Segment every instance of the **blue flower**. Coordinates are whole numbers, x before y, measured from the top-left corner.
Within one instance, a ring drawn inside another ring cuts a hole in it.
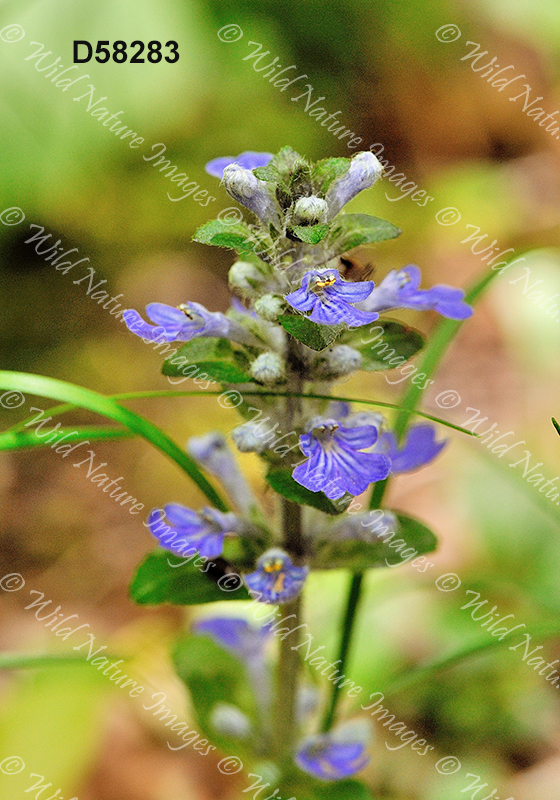
[[[370,152],[360,152],[353,157],[347,171],[336,179],[329,188],[325,198],[329,206],[328,220],[333,219],[343,206],[359,193],[373,185],[382,175],[383,167],[374,154]]]
[[[231,617],[214,617],[197,621],[193,627],[195,632],[208,635],[218,644],[245,662],[255,664],[263,659],[265,646],[271,634],[269,624],[265,625],[258,628],[250,625],[246,619]]]
[[[271,623],[266,624],[259,628],[252,626],[244,618],[224,617],[216,617],[199,620],[192,626],[195,632],[208,635],[219,645],[231,653],[244,663],[249,673],[253,690],[263,719],[271,703],[271,689],[270,674],[265,656],[265,648],[271,635]]]
[[[376,449],[386,454],[391,459],[391,473],[395,474],[413,471],[431,462],[447,444],[447,440],[436,442],[436,432],[432,425],[420,424],[410,428],[404,444],[399,449],[394,432],[389,431],[381,435]]]
[[[152,534],[164,548],[178,555],[188,555],[197,552],[203,557],[209,559],[220,556],[223,550],[224,538],[226,534],[234,534],[239,530],[241,522],[233,513],[223,513],[217,510],[207,507],[198,512],[176,503],[170,503],[163,508],[164,514],[158,509],[153,510],[150,514],[147,522],[147,526]],[[171,524],[171,527],[163,522],[164,515]]]
[[[249,514],[257,505],[256,499],[237,463],[233,453],[222,433],[218,432],[210,432],[198,437],[192,437],[188,440],[186,448],[190,455],[209,472],[220,480],[231,499],[242,512]]]
[[[298,766],[305,772],[313,776],[326,781],[332,781],[341,780],[355,774],[364,768],[369,760],[364,743],[357,741],[337,741],[335,735],[327,733],[313,736],[306,739],[298,750],[295,759]]]
[[[365,325],[379,318],[379,313],[366,313],[355,308],[351,305],[366,299],[374,289],[373,281],[355,282],[344,281],[336,270],[311,270],[303,276],[301,288],[287,295],[286,300],[294,308],[303,312],[312,311],[308,318],[314,322],[327,325],[333,325],[345,322],[350,328]]]
[[[220,157],[212,160],[206,164],[205,169],[210,175],[221,179],[223,176],[223,170],[231,164],[237,164],[246,169],[252,170],[258,167],[266,166],[273,157],[270,153],[250,151],[246,151],[236,157]]]
[[[144,321],[138,312],[132,309],[125,310],[122,315],[128,328],[134,333],[151,342],[189,341],[198,336],[227,337],[231,322],[222,314],[218,312],[210,312],[203,306],[197,303],[189,302],[176,308],[157,302],[146,305],[146,313],[150,320],[155,323],[155,327]]]
[[[426,290],[419,289],[421,277],[420,269],[414,265],[408,265],[398,271],[392,270],[360,306],[365,311],[375,311],[380,312],[395,308],[403,308],[421,310],[434,310],[451,319],[468,319],[473,313],[473,309],[464,300],[465,292],[460,289],[441,284]]]
[[[370,483],[385,479],[389,473],[391,466],[391,461],[385,454],[360,452],[375,445],[378,437],[378,431],[374,424],[350,428],[340,424],[337,420],[316,418],[310,422],[311,432],[300,436],[300,449],[309,459],[304,463],[297,466],[292,473],[294,480],[314,492],[322,491],[330,499],[338,499],[347,492],[355,496],[365,491]]]
[[[245,583],[251,591],[259,594],[258,601],[271,604],[285,603],[293,599],[300,593],[308,573],[308,567],[294,567],[288,554],[278,548],[272,548],[267,551],[258,559],[256,571],[244,576]]]

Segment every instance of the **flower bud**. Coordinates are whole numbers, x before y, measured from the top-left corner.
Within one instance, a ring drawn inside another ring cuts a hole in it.
[[[316,375],[320,378],[339,378],[348,375],[361,367],[362,361],[362,355],[355,349],[346,345],[337,345],[329,352],[319,357],[315,364],[315,369]]]
[[[260,354],[251,365],[251,374],[257,382],[269,385],[281,382],[285,380],[285,369],[282,357],[276,353],[270,351]]]
[[[247,423],[235,428],[231,433],[232,440],[240,452],[255,452],[260,454],[267,448],[267,444],[263,440],[258,434],[256,426],[252,423]]]
[[[264,276],[255,265],[249,262],[237,261],[230,268],[228,276],[229,286],[232,291],[244,297],[251,298],[257,297],[259,293],[257,286],[264,281]]]
[[[275,322],[280,314],[286,309],[286,304],[284,298],[271,294],[265,294],[254,302],[254,309],[257,314],[268,321]]]
[[[294,207],[292,220],[295,225],[314,225],[319,223],[323,223],[327,222],[328,205],[326,201],[314,195],[307,197],[302,197],[297,200]]]
[[[219,703],[213,709],[210,716],[210,723],[216,732],[232,738],[243,739],[247,738],[251,734],[252,728],[251,723],[247,716],[237,707],[233,705],[224,703]]]
[[[278,225],[278,213],[275,205],[268,191],[267,184],[256,177],[251,170],[246,169],[234,163],[225,168],[223,174],[223,180],[226,190],[230,196],[257,215],[261,221]]]
[[[347,203],[360,192],[372,186],[382,174],[383,168],[374,154],[370,152],[362,152],[355,155],[352,159],[348,171],[334,181],[326,194],[326,200],[329,206],[328,219],[331,220],[341,209]]]

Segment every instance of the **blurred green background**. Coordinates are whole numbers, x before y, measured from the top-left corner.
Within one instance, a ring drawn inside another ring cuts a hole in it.
[[[20,225],[0,225],[1,367],[67,379],[104,393],[171,388],[159,371],[161,359],[87,296],[84,264],[64,275],[25,243],[32,222],[79,254],[124,306],[142,310],[146,303],[197,301],[216,311],[228,308],[227,271],[233,255],[190,242],[195,228],[233,202],[203,167],[209,159],[248,150],[276,151],[286,143],[313,159],[352,153],[304,111],[305,80],[281,93],[245,60],[259,42],[278,62],[306,74],[317,97],[363,140],[358,150],[383,142],[384,157],[431,198],[422,208],[387,179],[354,201],[349,209],[387,218],[404,230],[397,242],[381,244],[363,257],[375,267],[375,279],[411,261],[422,267],[425,287],[440,282],[464,287],[489,268],[462,240],[477,230],[523,257],[547,297],[560,292],[560,142],[523,111],[524,81],[547,113],[560,106],[560,8],[555,0],[482,0],[463,4],[433,0],[283,0],[146,0],[9,2],[0,2],[0,30],[17,23],[26,31],[21,41],[0,41],[0,211],[17,205],[27,217]],[[369,695],[414,665],[440,659],[485,635],[461,607],[470,588],[532,630],[559,620],[560,509],[480,443],[451,432],[452,445],[431,468],[393,481],[389,504],[422,518],[440,537],[440,547],[425,575],[410,566],[370,574],[349,673]],[[165,692],[183,718],[191,712],[166,655],[176,635],[199,610],[139,609],[127,599],[127,584],[138,561],[154,544],[145,528],[51,451],[32,450],[0,457],[0,573],[21,572],[27,588],[0,596],[0,648],[31,653],[69,651],[24,606],[31,588],[80,618],[113,653],[129,653],[143,682]],[[389,753],[394,737],[381,725],[365,777],[377,797],[389,800],[448,800],[462,795],[470,771],[515,800],[560,799],[560,707],[555,689],[506,647],[478,656],[387,698],[391,712],[435,747],[424,758],[406,748]],[[24,797],[33,771],[68,798],[138,800],[235,798],[247,783],[220,775],[215,757],[167,749],[165,728],[133,701],[85,665],[0,674],[0,758],[21,755],[28,768],[18,776],[0,775],[0,800]],[[497,278],[448,353],[423,406],[461,425],[478,409],[488,422],[524,441],[548,479],[560,473],[560,442],[549,419],[560,414],[559,326],[523,294],[523,268],[516,265]],[[171,462],[139,440],[95,446],[99,458],[148,509],[173,500],[198,507],[203,498]],[[70,74],[91,76],[64,93],[25,59],[42,43],[55,59],[70,67],[74,40],[178,41],[180,58],[176,64],[85,63]],[[231,430],[237,419],[210,398],[138,401],[132,405],[180,441],[209,429]],[[314,574],[307,592],[306,617],[314,634],[336,658],[333,622],[341,613],[347,574]],[[156,142],[166,144],[165,157],[217,199],[204,208],[190,198],[171,202],[181,192],[146,158]],[[91,81],[106,107],[146,140],[133,150],[86,112],[84,95]],[[474,68],[492,60],[526,77],[500,93],[461,59],[473,50],[469,40],[489,52]],[[391,388],[381,375],[347,381],[342,391],[351,396],[395,401],[406,382]],[[239,457],[254,488],[272,511],[257,457]],[[447,571],[459,574],[464,585],[457,592],[439,593],[433,581]],[[2,429],[21,420],[31,404],[44,409],[49,401],[31,398],[25,408],[2,412]],[[447,754],[459,757],[464,767],[456,775],[440,775],[434,765]],[[397,315],[428,333],[436,316],[409,312]],[[459,392],[460,405],[442,412],[435,399],[444,389]],[[452,22],[462,33],[456,41],[439,42],[434,33]],[[439,225],[435,213],[449,206],[462,216],[455,225]],[[221,42],[216,32],[235,23],[244,33],[238,41]],[[560,656],[560,639],[538,639],[550,661]],[[86,422],[86,414],[73,414],[69,422]]]

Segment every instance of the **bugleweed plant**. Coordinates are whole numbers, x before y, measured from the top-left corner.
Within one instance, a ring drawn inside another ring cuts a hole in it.
[[[56,380],[17,373],[0,373],[1,386],[57,399],[71,404],[48,410],[53,415],[77,406],[101,413],[143,437],[175,460],[208,498],[205,508],[191,509],[171,498],[165,507],[152,511],[144,523],[159,544],[139,566],[130,586],[131,597],[139,604],[195,605],[234,600],[234,615],[201,615],[172,654],[177,672],[189,689],[197,724],[193,732],[183,722],[170,727],[189,745],[201,740],[241,759],[247,772],[265,777],[271,789],[300,798],[365,797],[365,789],[352,777],[368,763],[368,731],[363,717],[340,720],[339,700],[349,709],[367,701],[346,672],[365,570],[392,567],[418,560],[436,548],[436,536],[419,521],[383,504],[386,488],[393,475],[414,471],[430,463],[447,443],[439,439],[433,422],[450,425],[415,409],[452,333],[473,313],[461,290],[443,285],[421,290],[419,268],[411,265],[390,272],[377,284],[348,251],[394,238],[401,232],[388,221],[366,215],[341,213],[346,203],[380,179],[383,169],[373,154],[364,152],[348,158],[329,158],[313,164],[286,146],[276,155],[250,152],[209,162],[207,171],[221,180],[227,193],[252,213],[252,223],[224,217],[204,224],[195,234],[195,241],[235,250],[238,256],[229,273],[233,304],[225,315],[179,297],[176,309],[154,301],[145,308],[150,324],[134,309],[122,313],[128,328],[146,343],[164,347],[163,373],[175,384],[195,378],[201,389],[140,393],[112,398]],[[241,416],[228,441],[222,433],[203,431],[182,450],[154,425],[115,401],[129,396],[206,394],[210,421],[215,402]],[[335,384],[360,370],[371,373],[400,367],[424,347],[422,334],[384,314],[398,308],[435,311],[447,318],[438,326],[424,357],[422,379],[412,378],[400,404],[340,397]],[[340,626],[337,659],[328,661],[324,644],[311,635],[302,611],[309,572],[329,569],[346,570],[350,576],[347,603],[333,623]],[[266,513],[236,464],[235,450],[259,454],[265,482],[276,495],[276,515]],[[22,423],[0,437],[3,450],[31,444]],[[123,434],[123,427],[98,427],[96,439]],[[472,302],[490,278],[486,277],[466,298]],[[392,428],[378,409],[395,414]],[[77,434],[92,437],[92,427]]]

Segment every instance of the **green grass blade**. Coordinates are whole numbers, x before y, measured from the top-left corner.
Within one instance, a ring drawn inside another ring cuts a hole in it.
[[[120,423],[133,432],[140,435],[169,457],[189,475],[212,504],[221,510],[228,510],[227,505],[199,469],[193,459],[160,429],[152,423],[134,412],[119,405],[115,400],[93,391],[67,382],[51,378],[27,373],[0,371],[0,389],[17,391],[70,403],[74,406],[87,409]]]
[[[126,429],[110,426],[77,426],[73,428],[60,428],[56,433],[56,440],[49,436],[48,440],[39,438],[35,431],[11,431],[0,433],[0,451],[8,451],[28,448],[49,446],[54,449],[59,441],[71,432],[78,434],[67,441],[74,443],[85,440],[101,440],[131,438],[137,434]]]

